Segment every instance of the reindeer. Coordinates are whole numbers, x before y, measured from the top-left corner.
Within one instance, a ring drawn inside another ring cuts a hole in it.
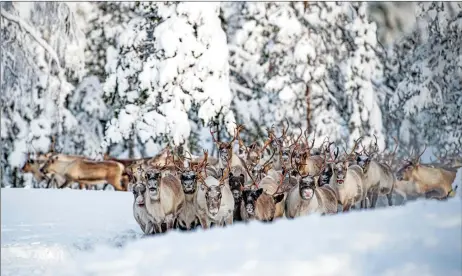
[[[367,194],[367,197],[371,199],[371,203],[370,207],[375,208],[376,204],[379,194],[387,196],[389,206],[392,206],[392,192],[393,192],[396,180],[391,168],[386,163],[382,163],[372,160],[372,155],[378,152],[377,142],[377,138],[374,134],[375,140],[375,151],[369,154],[363,145],[363,151],[364,155],[362,154],[357,155],[356,159],[357,165],[361,167],[363,171],[364,177],[364,188]],[[366,202],[362,202],[363,207],[367,208]],[[393,156],[396,151],[398,144],[397,144],[393,153]]]
[[[146,207],[149,214],[153,217],[154,231],[156,233],[163,233],[162,224],[165,223],[167,231],[173,228],[178,215],[181,213],[185,203],[185,197],[180,180],[176,176],[169,174],[162,175],[161,172],[165,169],[166,164],[162,167],[157,166],[150,168],[142,174],[142,177],[147,184],[146,198],[147,196]]]
[[[133,189],[134,200],[133,207],[133,211],[134,217],[144,234],[152,234],[154,225],[154,219],[147,210],[146,205],[146,185],[139,182],[134,184]]]
[[[352,205],[354,205],[359,202],[365,203],[366,196],[366,192],[364,186],[364,176],[363,171],[361,167],[357,165],[350,165],[349,163],[355,160],[351,158],[356,148],[361,137],[356,140],[352,151],[343,158],[337,161],[334,166],[334,173],[332,179],[334,186],[338,193],[339,202],[343,207],[343,212],[349,211]]]
[[[267,130],[269,140],[271,141],[270,144],[271,151],[277,155],[273,155],[273,168],[276,170],[282,170],[284,160],[286,163],[289,159],[290,147],[284,147],[284,144],[287,144],[287,135],[289,127],[289,123],[287,119],[287,128],[283,128],[282,133],[280,137],[276,137],[273,127],[265,129]]]
[[[284,199],[286,195],[283,190],[281,193],[282,197],[279,199],[280,194],[276,194],[280,190],[280,186],[284,183],[278,184],[278,180],[283,178],[281,174],[271,168],[273,160],[272,156],[262,165],[258,164],[251,169],[247,168],[248,170],[248,174],[251,176],[253,189],[262,188],[265,195],[269,195],[274,198],[275,206],[275,212],[272,218],[278,218],[283,217],[284,213]],[[239,204],[239,210],[241,210],[241,204]]]
[[[255,190],[247,189],[243,191],[243,199],[240,206],[240,210],[243,221],[247,221],[255,219],[261,221],[266,222],[270,222],[274,219],[276,211],[276,205],[283,200],[285,194],[271,195],[264,192],[262,187]]]
[[[331,143],[324,149],[325,157],[326,159],[329,154],[331,158],[331,159],[327,161],[326,165],[323,170],[322,170],[319,178],[318,179],[318,186],[321,187],[324,185],[329,184],[334,188],[334,184],[332,180],[333,180],[334,170],[333,166],[334,166],[338,157],[339,151],[338,147],[336,147],[336,151],[332,152],[330,151],[330,147]]]
[[[249,172],[249,168],[245,167],[250,177],[252,182],[250,186],[255,188],[245,189],[242,193],[242,200],[239,207],[241,216],[244,221],[248,221],[252,219],[255,219],[266,222],[271,222],[275,216],[276,212],[276,204],[280,203],[284,199],[284,194],[278,194],[276,195],[268,193],[268,189],[272,189],[271,184],[275,184],[275,181],[264,181],[264,188],[259,186],[256,180],[252,177],[252,173]],[[279,218],[283,213],[283,212],[281,214],[277,214]],[[267,166],[263,166],[264,168]]]
[[[209,229],[212,223],[213,223],[219,226],[230,225],[233,223],[233,218],[234,202],[233,195],[228,185],[224,184],[226,177],[225,169],[222,177],[218,180],[212,176],[208,176],[204,179],[200,176],[198,177],[201,183],[200,188],[197,193],[196,202],[196,210],[201,226],[205,229]]]
[[[22,173],[31,173],[38,184],[44,180],[48,181],[47,182],[47,187],[49,187],[52,179],[40,171],[41,167],[46,161],[40,163],[30,157],[30,153],[27,154],[27,159],[21,170]]]
[[[212,136],[212,138],[214,142],[217,146],[219,155],[219,160],[217,166],[219,169],[223,169],[227,167],[226,163],[227,164],[230,163],[232,167],[236,166],[240,166],[244,169],[244,163],[245,163],[241,158],[240,160],[239,156],[233,153],[233,146],[234,142],[239,134],[240,130],[244,127],[240,125],[238,125],[235,130],[235,132],[233,138],[230,142],[220,142],[214,138],[214,133],[210,128],[210,132]]]
[[[414,160],[406,160],[402,168],[397,171],[397,179],[400,181],[410,181],[415,183],[418,187],[418,192],[425,195],[428,198],[445,199],[455,195],[456,186],[453,190],[452,185],[454,181],[457,173],[457,169],[447,168],[437,168],[428,166],[420,163],[420,159],[426,149],[426,144],[424,150]]]
[[[197,183],[198,175],[205,167],[207,163],[208,156],[208,152],[204,150],[204,157],[201,163],[197,165],[193,166],[190,161],[188,168],[177,166],[177,168],[180,174],[180,180],[183,188],[183,192],[185,196],[185,202],[184,206],[181,211],[178,215],[177,224],[179,229],[184,230],[190,230],[194,228],[199,225],[199,221],[196,212]]]
[[[81,157],[69,156],[62,154],[53,154],[41,169],[41,173],[53,173],[61,176],[65,178],[67,182],[62,186],[66,186],[70,182],[77,182],[81,184],[92,185],[107,183],[113,185],[116,190],[120,191],[124,190],[121,185],[121,179],[124,168],[122,164],[111,161],[104,161],[100,162],[87,160]]]
[[[300,177],[297,184],[289,193],[286,200],[285,209],[286,217],[293,218],[306,215],[317,212],[321,213],[321,215],[337,213],[337,204],[339,196],[335,188],[328,184],[324,185],[320,187],[316,185],[317,181],[327,164],[326,156],[323,160],[323,164],[316,175],[307,174],[303,175],[297,168],[295,170]]]

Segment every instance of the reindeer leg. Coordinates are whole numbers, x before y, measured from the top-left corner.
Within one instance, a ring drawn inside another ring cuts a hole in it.
[[[345,203],[345,205],[343,205],[343,212],[348,212],[350,210],[351,204],[352,203]]]
[[[201,225],[203,229],[207,229],[210,228],[210,225],[206,218],[199,218],[200,222]]]
[[[153,226],[154,226],[152,222],[150,220],[146,225],[144,230],[144,234],[146,235],[151,234],[153,230]]]
[[[371,198],[371,207],[373,210],[376,206],[376,205],[378,198],[379,192],[379,188],[377,188],[373,190]]]
[[[388,201],[388,205],[391,206],[393,206],[392,201],[392,194],[390,191],[390,193],[386,195]]]
[[[233,217],[231,214],[226,220],[226,225],[229,226],[227,225],[232,225],[233,223]]]

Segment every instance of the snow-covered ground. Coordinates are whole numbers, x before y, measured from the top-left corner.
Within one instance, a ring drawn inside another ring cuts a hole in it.
[[[316,215],[292,220],[280,220],[270,224],[252,223],[189,233],[171,232],[161,236],[143,238],[139,228],[132,216],[132,194],[127,192],[29,189],[1,189],[1,275],[8,275],[283,275],[387,275],[461,275],[462,271],[462,199],[456,197],[446,202],[428,201],[417,201],[401,206],[322,217]]]

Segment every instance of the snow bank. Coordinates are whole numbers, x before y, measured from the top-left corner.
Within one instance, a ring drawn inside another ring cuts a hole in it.
[[[457,197],[445,202],[419,200],[402,206],[323,217],[312,216],[291,220],[280,220],[271,224],[254,222],[247,225],[237,224],[230,227],[186,233],[171,232],[161,236],[145,238],[130,242],[126,242],[141,237],[141,231],[132,217],[132,197],[131,193],[65,190],[13,189],[2,189],[2,275],[30,275],[34,273],[50,275],[283,275],[402,275],[460,275],[462,271],[461,199]]]

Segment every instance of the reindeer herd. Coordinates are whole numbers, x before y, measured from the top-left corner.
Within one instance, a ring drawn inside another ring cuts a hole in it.
[[[298,135],[288,136],[288,126],[282,130],[282,135],[277,138],[274,128],[267,129],[268,137],[262,145],[256,142],[247,146],[239,136],[244,126],[238,125],[231,140],[227,142],[217,141],[211,133],[218,150],[218,158],[211,157],[206,150],[202,156],[194,156],[180,147],[171,149],[167,147],[154,157],[139,159],[118,159],[105,155],[103,162],[91,160],[84,157],[61,154],[52,151],[46,154],[40,154],[34,159],[29,158],[21,171],[33,174],[37,181],[46,179],[55,186],[62,188],[73,182],[78,182],[81,188],[104,183],[112,185],[117,190],[132,191],[134,196],[133,211],[135,219],[145,234],[163,233],[171,229],[191,230],[199,226],[205,229],[215,226],[230,225],[237,221],[247,222],[253,220],[269,222],[279,218],[292,218],[317,213],[324,215],[358,209],[375,208],[379,195],[386,196],[389,207],[393,204],[392,195],[397,194],[408,200],[422,197],[443,200],[456,194],[452,187],[458,168],[462,167],[460,155],[452,158],[443,155],[438,164],[421,164],[420,159],[426,148],[414,158],[409,158],[399,165],[395,158],[398,141],[393,151],[379,152],[376,139],[367,146],[362,145],[361,138],[356,140],[353,147],[348,152],[344,147],[341,155],[338,146],[326,138],[319,147],[314,147],[315,140],[309,141],[307,133],[300,130]],[[234,143],[238,141],[238,150],[234,151]]]

